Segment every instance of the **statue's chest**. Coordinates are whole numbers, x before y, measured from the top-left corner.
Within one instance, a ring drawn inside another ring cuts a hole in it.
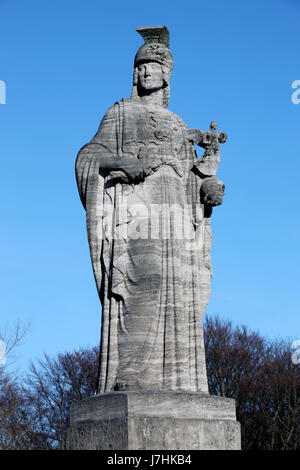
[[[131,115],[127,120],[123,140],[123,145],[128,146],[136,145],[139,146],[155,146],[168,145],[179,150],[183,144],[184,138],[184,132],[182,127],[173,115],[165,110],[137,109],[135,115]]]

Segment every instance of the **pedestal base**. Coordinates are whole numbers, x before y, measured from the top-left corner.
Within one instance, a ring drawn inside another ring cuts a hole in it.
[[[126,392],[115,392],[102,394],[76,403],[71,407],[70,426],[68,432],[67,447],[71,449],[94,450],[240,450],[240,424],[236,421],[235,400],[196,393],[160,391],[128,391]]]

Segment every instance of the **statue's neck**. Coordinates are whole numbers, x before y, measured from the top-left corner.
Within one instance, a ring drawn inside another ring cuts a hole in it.
[[[161,89],[147,93],[145,91],[141,92],[138,93],[139,100],[142,104],[147,105],[163,106],[163,99],[164,95],[162,87]]]

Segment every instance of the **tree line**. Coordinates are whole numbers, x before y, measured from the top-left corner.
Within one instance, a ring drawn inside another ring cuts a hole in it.
[[[242,450],[300,450],[300,365],[293,364],[291,357],[291,340],[268,340],[258,333],[251,331],[245,326],[233,326],[232,322],[215,317],[205,317],[204,328],[208,382],[210,394],[236,399],[237,419],[241,423],[242,439]],[[97,379],[99,354],[99,348],[94,347],[58,354],[54,357],[46,355],[35,363],[31,363],[28,373],[21,379],[10,374],[5,368],[0,366],[0,449],[21,449],[38,450],[65,449],[70,407],[73,402],[93,396]]]

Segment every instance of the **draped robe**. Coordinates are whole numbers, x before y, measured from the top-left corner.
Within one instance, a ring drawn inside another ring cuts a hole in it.
[[[211,246],[210,220],[200,202],[201,177],[193,171],[193,165],[197,159],[193,145],[188,138],[187,126],[177,115],[162,107],[145,105],[131,99],[123,99],[110,108],[104,117],[94,138],[80,150],[76,163],[77,184],[82,202],[86,210],[87,229],[93,270],[102,307],[101,341],[98,394],[115,390],[178,390],[208,392],[203,338],[202,317],[210,296],[211,268],[210,250]],[[146,160],[154,156],[161,159],[162,164],[137,184],[129,184],[122,179],[119,172],[105,173],[101,167],[101,157],[142,159]]]

